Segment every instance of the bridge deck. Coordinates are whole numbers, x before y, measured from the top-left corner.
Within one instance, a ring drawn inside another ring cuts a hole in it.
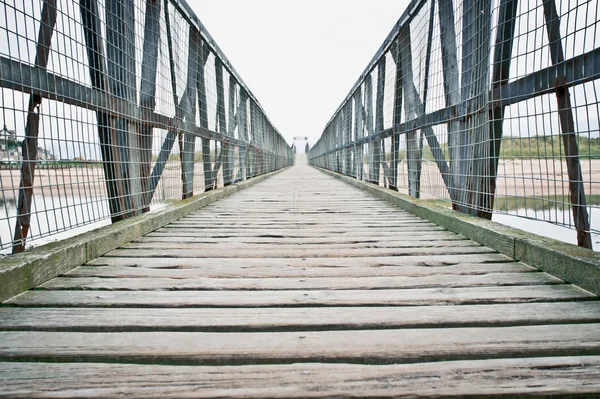
[[[556,395],[600,392],[600,301],[593,295],[422,220],[306,166],[301,164],[247,190],[240,192],[13,299],[0,312],[0,396],[182,396],[303,397],[334,396],[473,395],[546,393]]]

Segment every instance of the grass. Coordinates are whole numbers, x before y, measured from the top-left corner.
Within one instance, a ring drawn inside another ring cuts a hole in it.
[[[533,136],[535,137],[521,138],[506,137],[502,140],[500,157],[503,158],[554,158],[564,156],[564,148],[561,136]],[[579,154],[581,158],[590,159],[600,159],[600,138],[578,137]]]
[[[564,157],[564,146],[561,136],[538,136],[522,138],[508,136],[501,141],[500,159],[535,159],[539,158],[546,159]],[[596,138],[578,137],[578,148],[580,158],[585,160],[594,159],[600,159],[600,138]],[[425,144],[423,150],[423,159],[429,161],[434,161],[433,155],[429,147],[424,139]],[[441,148],[446,160],[449,159],[447,143],[442,143]],[[405,159],[406,155],[406,150],[402,149],[399,153],[399,159]],[[386,159],[390,158],[386,154]]]
[[[548,196],[534,198],[522,197],[497,197],[494,204],[494,209],[498,210],[509,211],[520,209],[550,210],[566,211],[571,209],[569,195],[552,195]],[[586,205],[596,206],[600,205],[600,195],[586,195]]]
[[[571,210],[569,195],[550,195],[542,197],[529,197],[513,196],[509,197],[505,196],[496,196],[494,203],[494,210],[499,211],[514,211],[520,209],[533,209],[540,211],[557,210],[561,212]],[[586,195],[586,206],[600,206],[600,195]],[[429,204],[445,207],[451,207],[451,200],[442,199],[425,200]]]

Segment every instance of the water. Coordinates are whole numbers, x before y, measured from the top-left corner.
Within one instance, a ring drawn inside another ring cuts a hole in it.
[[[72,196],[53,197],[40,195],[34,195],[32,199],[32,206],[31,225],[26,246],[28,248],[63,239],[110,224],[108,202],[106,198],[100,197],[92,197],[84,198]],[[17,209],[17,204],[15,200],[0,201],[0,241],[2,248],[0,254],[6,254],[12,251],[11,244],[16,221]]]
[[[529,209],[517,209],[519,210],[513,211],[514,215],[500,214],[494,214],[492,220],[499,223],[512,227],[518,228],[525,231],[576,245],[577,241],[576,230],[561,226],[563,222],[569,223],[569,219],[570,213],[566,214],[549,210],[541,211],[536,211]],[[600,208],[591,208],[590,215],[591,224],[591,229],[596,231],[600,230]],[[592,241],[594,249],[600,248],[600,234],[592,234]],[[539,219],[550,220],[560,224],[555,224],[540,220],[527,219],[520,216],[525,216]]]
[[[88,197],[88,198],[57,196],[52,197],[37,195],[33,197],[32,208],[31,225],[26,247],[29,248],[64,239],[111,224],[108,200],[104,197]],[[4,248],[0,248],[0,255],[10,254],[12,250],[12,238],[14,233],[17,211],[17,203],[13,200],[0,201],[0,244]],[[164,203],[151,205],[150,210],[153,211],[165,207]]]

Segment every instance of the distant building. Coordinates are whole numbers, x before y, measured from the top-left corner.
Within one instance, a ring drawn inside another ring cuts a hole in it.
[[[9,130],[4,125],[4,129],[0,130],[0,162],[18,162],[22,160],[22,150],[21,145],[14,130]],[[37,160],[55,161],[56,159],[53,153],[46,149],[38,146],[37,151]]]
[[[20,161],[22,157],[21,156],[21,147],[19,144],[18,139],[15,132],[11,130],[8,130],[6,126],[0,131],[0,161],[3,162]]]
[[[47,150],[41,147],[38,147],[37,155],[37,159],[40,160],[52,161],[56,160],[54,154]]]

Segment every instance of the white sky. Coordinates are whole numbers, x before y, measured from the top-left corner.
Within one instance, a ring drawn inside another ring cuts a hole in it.
[[[307,0],[300,2],[285,0],[188,0],[189,4],[263,107],[268,117],[290,144],[294,136],[308,136],[311,145],[319,138],[324,127],[350,90],[408,5],[411,0]]]

